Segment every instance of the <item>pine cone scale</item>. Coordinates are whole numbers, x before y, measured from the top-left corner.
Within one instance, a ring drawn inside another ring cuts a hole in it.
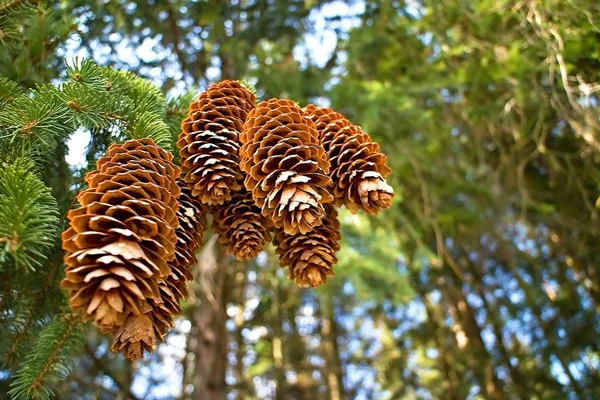
[[[338,242],[341,238],[339,230],[340,226],[337,217],[337,212],[331,204],[325,204],[325,217],[321,225],[310,231],[294,235],[289,235],[283,230],[277,230],[276,235],[276,243],[281,265],[289,267],[288,277],[294,280],[298,286],[304,287],[308,286],[317,287],[326,281],[327,276],[333,275],[333,266],[338,262],[335,254],[340,248]]]
[[[380,150],[379,145],[373,142],[367,133],[346,119],[343,115],[328,108],[320,108],[310,104],[305,109],[310,119],[314,121],[320,136],[320,141],[328,155],[331,166],[331,176],[333,183],[332,192],[335,198],[335,204],[339,206],[344,205],[354,214],[360,210],[376,215],[380,209],[390,207],[394,193],[392,187],[386,183],[385,179],[391,171],[386,162],[387,158]]]
[[[160,175],[157,171],[178,173],[177,167],[171,164],[172,157],[148,139],[128,141],[121,145],[112,145],[105,156],[97,164],[97,170],[85,176],[90,188],[77,195],[82,207],[69,212],[70,227],[62,235],[66,269],[62,286],[71,291],[71,307],[86,319],[92,318],[103,331],[110,331],[123,323],[129,314],[139,312],[147,301],[159,298],[158,282],[170,273],[167,261],[174,258],[174,226],[167,221],[169,214],[167,210],[176,206],[180,188],[172,186],[176,176]],[[151,158],[142,162],[132,153],[136,152]]]
[[[201,202],[208,205],[221,205],[230,200],[233,194],[241,188],[238,182],[243,178],[239,166],[239,135],[248,112],[254,107],[255,99],[254,95],[238,82],[224,81],[210,87],[200,95],[197,101],[191,104],[188,116],[182,123],[182,130],[177,142],[185,181],[195,197],[199,197]]]
[[[133,313],[128,316],[121,329],[116,330],[112,350],[121,352],[127,357],[133,360],[142,357],[144,353],[152,351],[156,342],[163,339],[169,328],[173,326],[173,320],[175,316],[181,313],[180,301],[187,295],[187,284],[193,277],[191,268],[196,262],[195,252],[202,244],[202,235],[206,227],[206,209],[192,196],[192,192],[182,180],[178,180],[177,184],[181,191],[177,212],[178,226],[175,230],[175,239],[174,258],[169,264],[169,274],[163,279],[158,282],[157,290],[158,296],[146,303],[146,307],[141,313]]]
[[[242,145],[240,149],[240,167],[247,175],[244,181],[245,188],[250,191],[263,216],[269,217],[277,228],[281,228],[290,234],[307,232],[319,225],[324,214],[323,205],[334,200],[327,190],[330,180],[328,175],[329,165],[324,149],[319,145],[318,134],[313,123],[303,115],[302,110],[294,103],[288,100],[273,99],[261,103],[249,113],[240,138]]]

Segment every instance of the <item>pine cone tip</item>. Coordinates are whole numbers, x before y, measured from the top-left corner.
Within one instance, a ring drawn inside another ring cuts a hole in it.
[[[380,209],[386,209],[391,207],[393,196],[394,198],[394,190],[382,177],[379,173],[370,171],[362,174],[361,178],[358,182],[357,192],[360,202],[354,200],[347,203],[351,212],[355,213],[361,208],[368,213],[372,215],[377,215]]]
[[[115,335],[111,349],[114,352],[121,352],[123,356],[133,361],[143,358],[144,352],[152,352],[155,346],[156,338],[154,327],[152,320],[147,313],[142,315],[130,315],[122,326]]]
[[[287,276],[291,279],[293,279],[298,287],[311,287],[315,288],[321,285],[326,282],[327,276],[335,275],[332,269],[325,269],[322,265],[308,265],[302,272],[296,273],[294,277],[290,272]]]

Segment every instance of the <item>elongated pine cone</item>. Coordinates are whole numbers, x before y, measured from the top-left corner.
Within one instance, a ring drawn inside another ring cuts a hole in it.
[[[323,224],[306,234],[290,235],[280,230],[276,234],[275,238],[276,252],[279,256],[281,267],[289,266],[288,277],[294,280],[298,287],[316,287],[325,282],[328,275],[334,275],[333,266],[337,264],[337,258],[334,254],[341,248],[338,242],[341,238],[340,231],[340,224],[337,218],[338,214],[332,204],[325,204],[326,215],[323,219]]]
[[[233,194],[240,189],[239,182],[242,178],[239,166],[239,134],[248,113],[255,105],[256,100],[254,94],[240,83],[236,81],[226,80],[211,86],[199,96],[198,100],[190,105],[188,117],[182,122],[182,130],[177,142],[184,178],[194,197],[199,197],[202,203],[210,205],[219,205],[230,200]]]
[[[302,109],[293,101],[280,99],[271,99],[261,103],[249,113],[240,138],[242,145],[240,152],[241,169],[247,174],[244,184],[261,210],[262,214],[272,220],[275,227],[282,228],[287,234],[306,233],[320,225],[325,213],[323,205],[334,200],[327,188],[332,182],[328,175],[330,166],[323,148],[319,143],[318,134],[313,122],[304,116]]]
[[[331,166],[330,176],[333,182],[333,194],[335,198],[335,204],[339,206],[344,205],[354,214],[361,209],[370,214],[376,215],[381,208],[390,208],[394,194],[393,189],[385,180],[391,171],[387,164],[387,157],[381,152],[378,144],[372,141],[368,134],[363,131],[359,126],[354,125],[341,114],[336,112],[329,108],[316,107],[310,103],[305,109],[307,116],[314,121],[320,137],[320,142],[327,153]]]
[[[228,255],[234,255],[238,260],[243,261],[255,258],[262,249],[266,243],[270,241],[270,236],[269,231],[272,224],[270,220],[262,215],[260,209],[255,203],[250,192],[244,189],[242,189],[234,195],[231,201],[222,206],[215,207],[213,214],[213,229],[215,233],[219,235],[219,242]]]
[[[152,301],[162,301],[158,284],[169,275],[171,270],[168,264],[175,256],[178,199],[180,190],[175,180],[181,171],[172,162],[172,155],[160,148],[150,139],[140,139],[110,146],[105,157],[100,158],[97,163],[97,170],[88,173],[85,179],[90,187],[76,196],[82,207],[69,211],[70,227],[62,234],[62,245],[65,252],[66,275],[60,285],[70,291],[70,307],[85,319],[91,319],[105,332],[109,332],[123,325],[128,314],[142,315]]]
[[[125,357],[134,360],[143,357],[144,351],[151,352],[156,342],[163,340],[168,330],[172,327],[174,316],[181,314],[180,300],[188,296],[187,283],[193,279],[192,268],[197,262],[196,252],[203,244],[202,235],[207,228],[206,209],[199,201],[191,196],[191,192],[184,182],[178,180],[181,192],[177,214],[179,225],[176,230],[177,242],[175,250],[175,259],[170,263],[171,271],[167,278],[158,284],[162,301],[153,303],[147,307],[146,312],[142,315],[130,315],[122,327],[117,330],[112,347],[113,351],[123,353]]]

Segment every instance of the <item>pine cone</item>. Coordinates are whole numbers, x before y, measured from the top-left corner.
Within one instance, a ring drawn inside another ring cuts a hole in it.
[[[394,195],[393,188],[386,183],[385,179],[391,171],[386,162],[387,158],[380,150],[379,145],[373,142],[367,133],[349,121],[341,114],[336,112],[329,108],[322,108],[309,104],[305,109],[307,116],[314,121],[320,137],[320,142],[327,153],[331,166],[331,176],[333,183],[333,194],[335,198],[335,204],[339,206],[344,205],[354,214],[360,209],[370,214],[376,215],[380,208],[389,208]]]
[[[179,136],[177,144],[179,151],[185,181],[191,190],[194,197],[199,197],[202,203],[212,205],[219,205],[231,199],[233,193],[240,189],[238,182],[242,177],[239,167],[239,141],[238,137],[247,114],[255,105],[255,98],[254,94],[237,81],[228,80],[212,85],[200,95],[198,101],[191,104],[188,117],[182,122],[182,132]]]
[[[123,144],[111,145],[106,156],[97,161],[97,170],[89,173],[86,178],[89,188],[76,196],[82,207],[69,211],[70,227],[61,235],[65,252],[66,275],[61,284],[63,288],[70,290],[70,307],[85,319],[92,319],[105,333],[123,325],[128,314],[142,315],[149,301],[160,301],[159,283],[171,273],[168,262],[174,260],[175,254],[178,198],[180,190],[175,180],[180,171],[171,161],[173,156],[160,148],[150,139],[128,140]]]
[[[176,230],[177,244],[175,251],[175,259],[170,263],[171,271],[168,277],[158,284],[162,301],[152,303],[143,315],[130,315],[122,327],[117,330],[112,347],[113,351],[123,353],[125,357],[133,360],[143,357],[144,351],[151,352],[156,342],[163,339],[167,332],[173,325],[173,318],[181,313],[180,300],[188,296],[187,283],[193,279],[192,268],[197,262],[196,251],[203,243],[202,235],[207,228],[206,209],[196,199],[191,196],[191,192],[182,180],[177,180],[181,193],[177,215],[180,224]]]
[[[116,332],[111,349],[114,352],[121,352],[127,358],[133,361],[138,359],[143,358],[144,352],[150,353],[154,350],[157,340],[162,337],[158,330],[158,326],[153,323],[151,312],[148,311],[140,315],[130,314],[122,326],[116,330]]]
[[[213,231],[219,235],[219,242],[228,255],[234,255],[238,260],[242,261],[249,260],[256,257],[270,239],[269,230],[271,226],[271,221],[262,215],[260,209],[255,203],[250,192],[243,189],[234,195],[230,202],[223,206],[215,207],[213,214]]]
[[[318,134],[313,122],[304,116],[303,110],[290,100],[271,99],[261,103],[249,113],[240,138],[242,145],[240,149],[241,168],[247,175],[244,183],[246,188],[252,192],[252,196],[264,215],[272,220],[275,227],[282,228],[287,234],[305,233],[320,225],[325,213],[323,204],[333,201],[333,197],[326,188],[332,182],[328,175],[330,166],[323,148],[319,143]]]
[[[323,219],[323,224],[306,234],[290,235],[280,230],[276,233],[275,244],[277,246],[276,253],[279,254],[280,265],[289,267],[288,277],[295,280],[296,285],[300,287],[316,287],[325,282],[328,275],[333,275],[333,266],[338,263],[335,254],[340,248],[338,241],[341,239],[340,230],[340,224],[337,218],[337,212],[331,204],[325,204],[326,215]]]

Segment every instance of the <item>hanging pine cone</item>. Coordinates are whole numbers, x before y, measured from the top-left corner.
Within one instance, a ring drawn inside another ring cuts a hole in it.
[[[288,277],[295,280],[296,285],[300,287],[316,287],[325,282],[328,275],[334,275],[333,266],[338,263],[335,254],[340,248],[338,241],[341,239],[340,230],[340,224],[337,218],[337,212],[331,204],[324,205],[326,213],[322,224],[306,234],[290,235],[280,230],[275,235],[276,254],[279,254],[280,265],[289,267]]]
[[[272,99],[261,103],[249,113],[240,138],[242,145],[240,150],[241,168],[246,174],[245,187],[252,192],[252,196],[264,215],[272,220],[275,227],[282,228],[287,234],[305,233],[320,225],[325,213],[323,204],[331,202],[333,198],[326,188],[332,182],[328,175],[330,166],[323,148],[319,143],[318,134],[313,122],[304,116],[303,110],[290,100]]]
[[[239,167],[239,134],[247,114],[255,105],[255,95],[239,82],[227,80],[213,85],[200,95],[198,101],[191,104],[189,114],[182,124],[182,130],[177,143],[185,181],[192,191],[193,197],[199,197],[202,203],[212,205],[219,205],[231,199],[233,193],[240,189],[238,182],[242,177]]]
[[[341,114],[336,112],[329,108],[321,108],[310,104],[305,109],[307,116],[314,121],[320,136],[320,142],[327,153],[331,166],[331,176],[333,183],[333,194],[335,198],[335,204],[339,206],[344,205],[354,214],[360,209],[370,214],[376,215],[380,208],[389,208],[394,194],[392,187],[388,185],[385,179],[391,171],[387,164],[387,158],[380,150],[379,145],[371,140],[368,134],[359,127],[354,125]]]
[[[70,226],[62,235],[63,248],[65,252],[66,275],[61,284],[63,288],[70,290],[70,307],[85,319],[92,319],[105,333],[123,325],[128,314],[142,315],[149,301],[161,301],[159,283],[170,274],[169,263],[175,255],[177,216],[179,189],[176,179],[180,172],[178,167],[171,163],[172,155],[160,148],[150,139],[128,140],[123,144],[111,145],[106,156],[97,161],[97,170],[89,173],[86,178],[89,188],[76,196],[82,207],[69,211]]]
[[[151,308],[147,308],[145,313],[140,315],[130,314],[120,328],[116,330],[115,336],[111,348],[112,352],[121,352],[123,356],[133,361],[143,358],[144,352],[150,353],[154,350],[156,342],[161,339],[161,335],[157,325],[153,321]]]
[[[191,192],[182,180],[177,181],[181,191],[177,216],[180,224],[176,230],[177,242],[175,250],[175,259],[170,263],[171,271],[168,277],[158,284],[162,302],[154,301],[152,305],[147,307],[146,312],[142,315],[130,315],[123,326],[116,332],[112,347],[114,352],[122,352],[124,356],[132,360],[143,357],[144,351],[151,352],[156,342],[162,341],[168,330],[172,327],[174,316],[181,314],[180,300],[188,296],[187,283],[193,279],[192,268],[197,262],[196,252],[203,243],[203,233],[207,229],[206,208],[191,196]]]
[[[255,258],[262,249],[266,243],[270,241],[270,237],[269,230],[271,226],[271,221],[262,215],[260,209],[255,203],[250,192],[244,189],[234,195],[231,201],[220,207],[215,207],[213,214],[213,229],[215,233],[219,235],[219,242],[228,255],[234,255],[238,260],[243,261]]]

